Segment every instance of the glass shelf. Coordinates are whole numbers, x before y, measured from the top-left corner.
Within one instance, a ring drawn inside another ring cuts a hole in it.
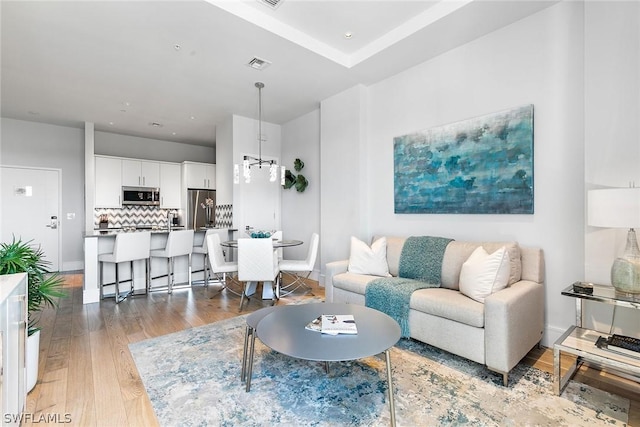
[[[587,294],[573,291],[573,285],[569,286],[562,291],[562,295],[608,304],[633,308],[640,309],[640,294],[634,294],[619,292],[612,286],[593,284],[593,294]]]

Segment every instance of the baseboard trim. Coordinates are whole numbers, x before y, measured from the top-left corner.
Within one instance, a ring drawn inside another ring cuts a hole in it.
[[[91,290],[83,290],[83,304],[96,303],[100,302],[100,293],[99,289],[93,289]]]
[[[543,346],[549,348],[553,348],[553,344],[566,332],[566,330],[558,327],[546,325],[543,337],[541,341]]]
[[[63,262],[61,272],[66,272],[73,271],[84,270],[84,262],[82,261],[70,261],[66,262]]]

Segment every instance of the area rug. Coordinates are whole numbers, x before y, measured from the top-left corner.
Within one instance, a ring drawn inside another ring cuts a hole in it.
[[[257,340],[251,390],[247,393],[239,377],[245,326],[245,315],[235,318],[131,344],[130,349],[160,424],[166,426],[388,426],[390,422],[385,365],[383,358],[373,357],[351,362],[331,363],[329,376],[325,372],[323,363],[296,360],[272,351]],[[627,424],[629,400],[571,381],[560,398],[552,393],[552,375],[523,364],[518,365],[510,374],[508,387],[502,387],[502,377],[475,363],[413,340],[402,339],[391,351],[397,426],[610,426]]]

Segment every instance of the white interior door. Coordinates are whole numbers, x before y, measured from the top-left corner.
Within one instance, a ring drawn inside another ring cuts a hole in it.
[[[249,226],[259,230],[279,230],[280,220],[279,214],[280,194],[281,189],[278,175],[278,182],[269,182],[269,167],[267,166],[262,168],[252,167],[251,172],[251,182],[247,184],[241,177],[242,193],[242,227]],[[237,237],[246,237],[243,233]]]
[[[2,166],[0,179],[1,191],[0,226],[2,242],[12,242],[13,236],[24,241],[32,240],[34,244],[40,245],[45,255],[45,260],[51,263],[48,268],[53,271],[60,271],[60,189],[61,183],[60,170]]]

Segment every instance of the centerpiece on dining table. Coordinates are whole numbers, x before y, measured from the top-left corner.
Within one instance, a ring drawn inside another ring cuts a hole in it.
[[[270,238],[276,232],[274,231],[256,230],[251,228],[246,230],[246,233],[249,237],[254,238]]]

